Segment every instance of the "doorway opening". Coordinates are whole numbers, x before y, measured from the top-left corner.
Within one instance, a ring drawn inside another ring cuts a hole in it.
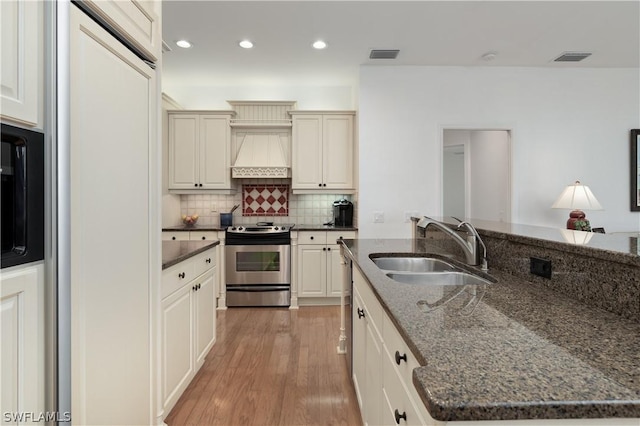
[[[511,130],[463,129],[443,129],[442,150],[442,215],[503,222],[511,222]]]

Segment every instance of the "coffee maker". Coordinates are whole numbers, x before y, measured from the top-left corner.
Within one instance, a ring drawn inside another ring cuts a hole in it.
[[[349,227],[353,226],[353,203],[345,199],[341,199],[333,202],[334,226],[339,227]]]

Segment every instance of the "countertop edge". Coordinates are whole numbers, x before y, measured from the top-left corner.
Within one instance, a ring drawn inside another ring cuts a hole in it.
[[[162,263],[162,270],[167,269],[177,264],[194,256],[210,249],[219,245],[221,241],[217,240],[212,240],[206,244],[192,250],[177,257]],[[172,243],[182,243],[181,241],[171,242]],[[189,241],[185,241],[185,243],[189,243]],[[194,241],[200,243],[200,241]]]

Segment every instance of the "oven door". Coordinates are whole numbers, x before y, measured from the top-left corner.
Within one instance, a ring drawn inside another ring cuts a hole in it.
[[[225,247],[226,285],[255,285],[290,284],[290,245],[228,245]]]

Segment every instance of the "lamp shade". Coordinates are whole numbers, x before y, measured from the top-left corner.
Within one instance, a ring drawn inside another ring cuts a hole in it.
[[[567,186],[555,202],[551,207],[556,208],[578,210],[604,210],[588,186],[583,185],[578,180],[575,183]]]

